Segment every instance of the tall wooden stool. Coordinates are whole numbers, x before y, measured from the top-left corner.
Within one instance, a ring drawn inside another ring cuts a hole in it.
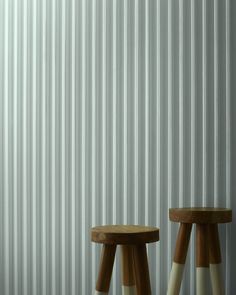
[[[210,264],[210,271],[213,294],[216,295],[224,295],[224,289],[220,271],[221,259],[221,255],[218,228],[218,223],[228,223],[232,221],[232,210],[223,208],[174,208],[169,210],[169,216],[171,221],[180,223],[173,262],[172,268],[170,276],[167,294],[170,295],[179,295],[183,272],[192,228],[192,224],[196,223],[196,281],[197,295],[208,295],[207,288],[208,285],[207,274]]]
[[[100,226],[92,228],[91,233],[91,240],[94,242],[103,244],[99,273],[97,281],[95,294],[108,294],[117,244],[121,246],[122,276],[122,294],[125,295],[147,295],[151,294],[151,287],[150,283],[148,262],[146,248],[146,243],[151,243],[159,240],[159,229],[154,227],[139,226],[131,225],[112,225],[108,226]]]

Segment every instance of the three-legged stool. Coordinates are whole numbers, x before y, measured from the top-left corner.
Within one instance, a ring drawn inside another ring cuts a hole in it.
[[[97,281],[95,294],[108,294],[116,250],[117,245],[121,245],[122,275],[122,291],[123,295],[151,295],[151,287],[150,283],[148,262],[146,248],[146,243],[151,243],[159,240],[159,229],[153,227],[137,226],[131,225],[127,226],[123,225],[114,225],[112,226],[100,226],[92,228],[91,233],[91,238],[93,242],[99,243],[103,244],[98,278]]]
[[[172,268],[170,276],[167,294],[170,295],[179,295],[181,284],[184,266],[186,258],[192,226],[196,222],[196,281],[197,295],[207,295],[207,284],[208,286],[207,274],[210,264],[210,271],[213,294],[216,295],[224,295],[224,289],[220,272],[221,259],[221,255],[218,228],[218,223],[227,223],[232,221],[232,212],[230,209],[220,208],[177,208],[169,210],[169,216],[171,221],[180,223],[173,262]]]

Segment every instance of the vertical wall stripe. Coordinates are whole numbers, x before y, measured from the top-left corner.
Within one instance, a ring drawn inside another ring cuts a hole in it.
[[[203,128],[202,133],[202,157],[203,161],[202,166],[202,193],[203,203],[206,207],[207,199],[207,164],[206,160],[207,154],[207,146],[206,137],[207,139],[206,128],[207,128],[206,123],[207,109],[206,111],[207,104],[206,99],[207,101],[207,34],[207,16],[206,7],[207,3],[206,0],[203,0],[202,5],[202,117],[203,115],[202,120],[203,120],[202,124]]]
[[[91,193],[93,201],[91,205],[92,210],[92,214],[91,218],[92,226],[96,226],[97,214],[97,198],[96,175],[96,66],[95,62],[96,58],[96,2],[92,0],[92,119],[92,143],[91,141],[92,147],[92,161],[91,174],[92,172],[91,179],[92,189]],[[92,279],[93,285],[95,285],[96,275],[96,262],[95,255],[96,251],[94,243],[92,246]]]
[[[5,78],[4,69],[5,47],[1,47],[0,58],[1,65],[2,69],[2,71],[0,71],[0,82],[1,90],[0,95],[1,93],[0,100],[1,105],[0,112],[1,116],[0,117],[1,128],[0,129],[0,138],[2,142],[4,139],[4,102],[5,98],[4,93],[4,85],[5,81],[4,80]],[[0,147],[1,166],[0,169],[0,181],[1,185],[0,189],[1,213],[1,221],[0,232],[2,241],[5,236],[4,217],[5,219],[4,212],[4,203],[5,197],[4,199],[5,194],[4,189],[4,171],[5,173],[4,166],[4,146],[3,143]],[[5,275],[4,277],[5,269],[5,265],[4,252],[5,242],[1,247],[0,257],[0,261],[3,266],[1,269],[2,275],[0,279],[0,286],[2,290],[4,290],[5,284]],[[5,20],[4,19],[4,3],[0,2],[0,18],[1,24],[0,29],[1,35],[0,33],[1,43],[5,43],[4,37],[5,39],[4,32],[5,31],[4,24]]]
[[[225,78],[226,82],[226,203],[229,207],[231,205],[230,196],[230,190],[231,186],[230,181],[231,179],[230,170],[231,156],[230,158],[231,153],[230,149],[231,143],[231,139],[230,134],[231,136],[230,121],[231,123],[230,108],[231,106],[230,101],[231,95],[230,91],[231,87],[230,82],[231,84],[230,69],[230,61],[231,63],[230,56],[231,52],[230,51],[230,0],[226,0],[226,74]]]
[[[123,174],[123,220],[124,224],[127,224],[128,220],[128,208],[127,204],[128,192],[128,160],[127,156],[128,138],[127,139],[128,134],[127,130],[128,118],[127,110],[128,90],[128,85],[127,81],[128,77],[128,59],[127,55],[128,37],[127,30],[128,32],[128,1],[124,0],[124,34],[123,32],[124,40],[123,42],[124,44],[123,48],[124,52],[124,64],[123,69],[124,67],[123,78],[123,83],[124,87],[123,91],[124,117],[124,133],[123,160],[123,167],[124,165]]]
[[[168,107],[167,114],[168,112],[167,118],[168,116],[168,147],[167,160],[168,164],[167,171],[168,174],[167,179],[168,184],[169,184],[167,189],[168,199],[168,208],[173,207],[171,206],[172,200],[172,187],[173,183],[172,176],[172,165],[173,161],[172,152],[173,146],[172,121],[172,103],[173,95],[172,97],[173,91],[173,81],[172,76],[173,68],[172,45],[172,38],[173,40],[172,33],[172,1],[168,0]],[[167,261],[168,265],[168,269],[170,272],[171,262],[171,250],[172,249],[168,248],[168,257]],[[168,240],[171,244],[171,226],[169,222],[168,225]]]
[[[117,128],[117,117],[118,119],[117,112],[117,25],[116,27],[117,21],[117,0],[112,0],[112,6],[113,10],[112,11],[113,24],[112,31],[112,64],[112,101],[112,193],[113,197],[112,202],[112,224],[117,224],[117,213],[118,209],[117,196],[117,132],[116,134]],[[113,294],[115,295],[117,291],[116,289],[117,287],[115,283],[115,279],[113,276]],[[115,263],[113,271],[114,276],[117,276],[117,266]]]
[[[117,157],[117,136],[116,132],[117,128],[116,124],[117,120],[116,110],[117,108],[117,99],[116,95],[117,91],[117,63],[116,59],[117,53],[116,48],[117,50],[117,29],[116,25],[117,21],[116,20],[117,12],[116,7],[117,9],[117,1],[113,0],[113,34],[112,32],[113,38],[112,45],[113,51],[112,55],[113,65],[113,81],[112,85],[113,89],[112,98],[113,98],[112,105],[112,116],[113,120],[112,125],[113,129],[112,134],[113,134],[112,147],[113,149],[112,154],[113,152],[112,159],[113,163],[112,168],[113,166],[112,177],[112,183],[113,191],[112,189],[113,201],[113,210],[112,208],[113,223],[116,224],[117,216],[116,217],[117,205],[117,185],[116,181],[117,177],[116,170],[117,172],[117,165],[116,161]]]
[[[14,107],[13,115],[14,121],[14,158],[13,163],[14,163],[13,167],[14,171],[13,189],[13,201],[14,203],[13,208],[14,224],[13,229],[14,227],[14,237],[13,241],[14,245],[14,252],[13,256],[14,266],[14,290],[16,295],[18,295],[18,246],[19,242],[17,237],[18,215],[18,189],[17,191],[18,173],[17,159],[18,149],[17,133],[18,123],[18,117],[17,113],[18,107],[18,79],[17,74],[18,66],[17,68],[18,60],[18,37],[17,39],[18,33],[18,1],[15,1],[14,12],[14,79]],[[32,195],[34,196],[34,191]],[[35,95],[34,98],[35,100]]]
[[[4,110],[4,102],[5,98],[4,93],[4,68],[5,48],[1,46],[0,57],[0,62],[2,69],[2,71],[0,71],[0,106],[1,106],[0,111],[0,140],[3,141],[4,139],[4,116],[3,118]],[[4,146],[2,143],[0,146],[0,158],[1,162],[0,173],[0,198],[1,206],[0,210],[1,215],[0,218],[1,222],[0,229],[0,236],[2,241],[5,236],[4,219],[4,195],[4,173]],[[5,279],[4,275],[5,271],[4,248],[5,244],[3,244],[0,249],[0,261],[3,266],[1,269],[2,276],[0,278],[0,286],[3,291],[4,289],[5,283]],[[4,3],[0,2],[0,36],[1,44],[4,43],[4,29],[5,31],[4,24]]]
[[[33,1],[33,13],[32,17],[33,21],[33,48],[32,46],[33,54],[32,73],[33,77],[32,90],[32,119],[33,117],[32,126],[32,200],[32,257],[32,262],[33,266],[32,273],[32,283],[33,289],[32,287],[33,294],[37,294],[37,246],[36,248],[37,240],[37,223],[36,225],[37,219],[36,220],[37,212],[37,199],[36,201],[37,195],[36,191],[37,189],[37,180],[36,182],[37,174],[37,167],[36,162],[37,153],[36,149],[37,143],[37,126],[36,122],[37,112],[36,108],[37,104],[37,93],[36,86],[37,80],[36,82],[37,73],[36,69],[37,61],[36,52],[37,40],[36,36],[37,32],[37,8],[36,1]],[[17,121],[17,117],[14,119]],[[53,292],[52,295],[56,295]],[[51,252],[54,254],[54,251]],[[17,102],[16,105],[17,107]],[[17,217],[17,212],[16,215]]]
[[[216,206],[219,205],[219,193],[218,189],[219,171],[219,147],[218,149],[219,143],[219,115],[218,117],[219,109],[219,94],[218,89],[219,75],[219,71],[218,58],[219,60],[218,45],[219,40],[218,37],[218,13],[219,5],[218,0],[215,0],[214,3],[214,194],[215,202],[214,202]]]
[[[195,29],[196,31],[196,20],[195,18],[196,8],[195,0],[191,0],[191,57],[191,111],[191,150],[191,161],[190,165],[191,169],[191,181],[190,185],[191,195],[191,206],[196,206],[196,105],[197,103],[196,90],[196,36]],[[190,264],[193,265],[195,264],[195,252],[192,246],[190,253]],[[195,273],[192,267],[190,273],[190,281],[194,283],[195,277]],[[190,290],[191,294],[195,294],[194,284],[191,284]]]
[[[71,170],[71,228],[71,285],[71,293],[74,294],[76,293],[76,264],[75,259],[76,247],[75,243],[76,229],[76,187],[75,182],[76,184],[75,173],[75,159],[76,159],[75,155],[76,151],[75,142],[75,101],[76,97],[75,92],[75,40],[76,36],[75,19],[75,0],[72,0],[72,9],[71,7],[72,12],[71,25],[72,30],[71,35],[71,57],[72,55],[71,62],[71,78],[72,76],[71,85],[71,113]]]
[[[82,132],[81,137],[81,146],[82,144],[81,153],[81,194],[82,202],[81,211],[82,209],[81,216],[82,226],[81,230],[85,233],[86,225],[86,201],[85,178],[85,156],[86,151],[85,142],[85,128],[86,130],[85,121],[85,114],[86,92],[86,34],[86,1],[82,1],[82,29],[81,42],[82,46],[81,63],[82,64],[81,73],[82,82],[81,89],[81,128]],[[81,255],[81,259],[82,265],[86,265],[87,258],[85,252],[86,254],[86,239],[83,239],[82,242]],[[81,289],[81,293],[84,294],[86,293],[85,288],[86,290],[86,272],[82,272],[81,275],[82,282]]]
[[[46,95],[47,91],[46,86],[46,45],[47,47],[46,40],[46,1],[44,0],[42,2],[42,54],[43,58],[42,65],[42,105],[41,103],[42,111],[41,116],[42,126],[42,150],[41,148],[42,154],[42,290],[46,295],[47,279],[47,275],[46,242],[47,237],[46,236],[46,226],[47,228],[46,221],[46,199],[47,195],[46,184],[46,143],[47,145],[46,138]],[[63,177],[62,183],[65,181]],[[63,164],[62,165],[62,172],[63,170]],[[62,123],[63,121],[63,115],[62,117]],[[63,157],[61,162],[63,163]],[[63,185],[62,187],[62,193],[63,191]],[[63,229],[63,223],[62,225],[62,231]],[[63,238],[62,240],[62,246],[63,244]],[[62,262],[63,260],[63,254],[62,256]],[[63,212],[62,217],[63,219]],[[63,88],[62,91],[63,94]]]
[[[107,212],[106,208],[107,196],[106,184],[107,170],[106,171],[107,161],[106,146],[107,142],[106,133],[106,125],[107,121],[106,120],[107,116],[106,101],[106,91],[107,67],[106,62],[107,56],[107,44],[106,40],[107,28],[107,24],[106,19],[107,21],[106,8],[106,0],[102,2],[102,202],[103,206],[102,223],[105,224],[107,220]]]
[[[231,31],[230,24],[230,14],[231,4],[230,6],[231,0],[226,0],[226,17],[225,15],[226,23],[226,71],[225,75],[226,85],[226,128],[225,132],[226,134],[226,144],[225,148],[226,154],[226,171],[225,175],[226,179],[226,206],[231,207],[232,202],[231,199],[232,198],[231,191],[231,127],[231,110],[230,112],[231,106],[231,81],[230,70],[231,72],[230,65],[231,61],[230,56],[231,52],[230,51],[230,46],[231,42],[230,38],[231,34],[230,29]],[[229,270],[231,267],[232,261],[231,263],[231,258],[230,254],[231,248],[232,234],[231,227],[227,227],[226,252],[226,294],[233,292],[229,288],[231,281]]]
[[[23,3],[23,9],[25,16],[23,22],[23,65],[24,69],[23,76],[23,106],[22,121],[23,139],[22,137],[23,145],[22,163],[23,165],[22,169],[23,181],[22,191],[23,199],[22,205],[23,207],[23,223],[22,225],[24,229],[22,232],[23,234],[23,251],[22,255],[23,259],[23,293],[27,295],[28,293],[27,277],[28,275],[27,269],[28,265],[28,246],[27,240],[28,238],[28,228],[27,219],[28,215],[27,208],[27,196],[28,192],[27,187],[27,163],[28,159],[27,134],[27,115],[28,117],[27,110],[27,65],[28,61],[27,34],[27,20],[28,14],[27,7],[27,1],[25,0]]]
[[[96,203],[97,205],[96,198],[96,133],[95,135],[96,129],[96,67],[95,63],[96,53],[96,3],[94,0],[92,3],[92,57],[92,198],[94,201],[92,204],[92,225],[94,226],[96,223]]]
[[[156,16],[157,23],[156,46],[157,50],[156,55],[156,94],[156,133],[156,178],[155,176],[156,184],[156,208],[161,208],[161,165],[160,167],[161,159],[161,81],[160,83],[161,75],[161,19],[160,21],[161,13],[161,0],[156,1],[157,7],[156,12],[157,18]],[[164,246],[163,248],[160,244],[159,251],[156,252],[157,258],[157,273],[161,273],[161,256],[160,252],[163,251]],[[162,214],[161,210],[157,210],[156,224],[160,225],[162,218]],[[161,292],[161,276],[157,276],[156,287],[157,285],[157,292]]]
[[[196,114],[195,116],[196,110],[196,59],[195,54],[196,56],[195,45],[196,47],[195,40],[195,1],[191,0],[191,166],[191,205],[194,206],[195,198],[195,173],[196,165],[195,167],[196,151],[196,147],[195,149],[196,141],[195,142],[196,135],[196,131],[195,133],[196,128],[195,124],[196,118]]]
[[[184,72],[183,74],[184,68],[184,58],[183,54],[184,38],[183,25],[184,27],[183,20],[184,20],[183,15],[183,0],[179,0],[179,206],[182,207],[184,202],[184,187],[183,181],[184,183],[184,177],[183,173],[184,165],[183,160],[184,162],[183,152],[184,136],[183,132],[184,128],[183,123],[184,125],[183,116],[183,105],[184,101],[183,99],[184,91],[183,93],[184,83],[184,76],[183,78]]]
[[[149,3],[147,0],[145,3],[145,224],[149,224],[149,206],[148,208],[149,200],[149,176],[150,178],[149,171],[149,119],[149,107],[150,103],[149,98]]]
[[[63,295],[66,291],[65,272],[66,261],[65,263],[65,254],[65,238],[66,240],[65,233],[66,235],[65,228],[65,200],[66,196],[65,179],[66,174],[65,173],[65,144],[65,108],[66,104],[65,81],[65,44],[66,46],[65,37],[65,28],[66,24],[65,15],[65,0],[62,0],[61,5],[62,5],[61,10],[61,16],[62,20],[61,29],[62,29],[61,34],[61,111],[60,109],[61,115],[61,171],[61,226],[61,291]],[[82,195],[82,201],[83,199],[83,193]]]
[[[161,242],[149,248],[153,294],[165,294],[175,239],[176,226],[168,221],[168,208],[172,206],[207,205],[234,205],[231,187],[235,172],[231,147],[234,137],[232,122],[232,100],[235,95],[232,91],[232,48],[233,28],[230,13],[234,6],[231,0],[215,0],[211,3],[205,0],[186,2],[182,0],[175,2],[170,0],[130,1],[60,0],[38,1],[0,0],[0,136],[0,201],[1,205],[0,244],[0,287],[2,295],[59,295],[92,294],[96,280],[100,247],[90,243],[90,227],[100,224],[113,223],[144,223],[160,227]],[[226,293],[231,294],[230,286],[235,268],[231,261],[233,237],[233,226],[222,227]],[[190,263],[186,265],[187,278],[195,281],[195,259],[194,248],[191,243]],[[117,262],[113,275],[111,293],[120,294],[120,266]],[[190,294],[194,294],[194,285],[184,280],[183,291],[190,290]]]
[[[134,20],[134,211],[134,220],[135,224],[138,224],[139,202],[139,190],[138,186],[139,178],[139,164],[138,160],[139,150],[139,136],[138,132],[139,124],[139,1],[135,1],[135,5],[134,9],[135,13]]]
[[[5,196],[4,203],[4,212],[3,210],[4,218],[4,229],[5,235],[4,244],[4,264],[5,286],[5,291],[6,295],[9,295],[10,273],[9,264],[9,205],[9,170],[8,165],[9,157],[8,152],[9,148],[8,143],[9,143],[8,124],[8,117],[9,113],[8,106],[8,92],[9,88],[8,80],[9,76],[8,67],[9,59],[8,52],[9,52],[8,48],[8,44],[9,40],[8,38],[9,12],[8,2],[5,2],[5,8],[4,12],[5,16],[4,21],[5,19],[4,28],[4,54],[5,58],[4,67],[4,113],[3,117],[4,119],[4,149],[3,153],[4,165],[4,196]]]
[[[56,237],[56,181],[56,136],[55,132],[56,128],[56,91],[55,86],[56,88],[55,61],[56,39],[55,35],[56,25],[55,27],[56,17],[56,7],[55,0],[52,0],[52,28],[51,26],[52,33],[52,57],[51,64],[52,68],[51,72],[52,84],[52,101],[51,120],[52,124],[51,126],[52,130],[51,147],[51,156],[52,154],[51,163],[51,175],[52,179],[51,190],[52,206],[51,215],[52,231],[51,254],[51,262],[52,266],[51,268],[52,272],[51,276],[52,280],[51,285],[51,294],[56,295]]]

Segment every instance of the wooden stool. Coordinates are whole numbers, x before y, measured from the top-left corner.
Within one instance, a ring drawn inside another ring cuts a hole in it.
[[[207,290],[207,285],[209,285],[207,278],[207,273],[209,270],[209,263],[210,265],[210,271],[213,294],[216,295],[220,295],[224,294],[224,289],[220,271],[221,259],[221,255],[218,228],[218,223],[227,223],[232,221],[232,212],[230,209],[220,208],[175,208],[169,210],[169,216],[171,221],[180,223],[173,262],[172,268],[170,276],[167,294],[170,295],[179,295],[183,272],[192,228],[192,224],[196,223],[196,265],[197,269],[196,274],[196,279],[197,295],[208,295]]]
[[[97,281],[95,294],[107,294],[109,290],[115,255],[117,245],[121,245],[122,277],[122,295],[131,295],[135,294],[140,295],[147,295],[151,294],[151,288],[149,274],[148,262],[146,248],[146,243],[151,243],[159,240],[159,229],[152,227],[129,225],[130,226],[120,225],[112,225],[108,226],[100,226],[92,228],[91,233],[91,241],[104,244],[102,249],[99,273]]]

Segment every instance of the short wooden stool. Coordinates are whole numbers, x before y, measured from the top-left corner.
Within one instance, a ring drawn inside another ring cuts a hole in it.
[[[192,228],[192,224],[196,223],[196,281],[197,295],[208,295],[207,290],[207,285],[209,285],[207,274],[210,264],[210,271],[213,294],[216,295],[224,295],[224,289],[220,271],[221,259],[221,254],[218,230],[218,223],[228,223],[232,221],[232,210],[223,208],[174,208],[169,210],[169,216],[171,221],[180,223],[173,262],[172,268],[170,276],[167,295],[179,295],[183,272]]]
[[[111,225],[109,226],[100,226],[92,228],[91,233],[91,240],[94,242],[103,244],[99,273],[97,281],[95,294],[108,294],[116,250],[117,245],[121,245],[122,277],[122,295],[131,295],[135,294],[140,295],[147,295],[151,294],[151,287],[150,283],[148,262],[146,248],[146,243],[151,243],[159,240],[159,229],[154,227],[139,226],[131,225]]]

